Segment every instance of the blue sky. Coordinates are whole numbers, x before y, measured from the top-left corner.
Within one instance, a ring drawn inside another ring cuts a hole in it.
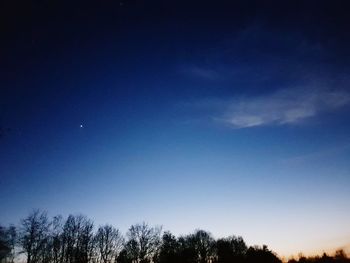
[[[176,4],[167,6],[156,1],[146,7],[136,1],[110,9],[95,10],[92,6],[83,7],[90,16],[75,17],[76,7],[67,12],[67,21],[57,16],[56,8],[38,6],[34,8],[38,18],[30,29],[25,28],[26,16],[10,29],[2,53],[5,69],[2,73],[0,123],[4,132],[0,139],[0,201],[2,205],[1,224],[16,223],[34,208],[45,209],[51,214],[83,213],[95,220],[96,225],[110,222],[125,232],[131,224],[145,220],[152,224],[160,224],[177,235],[186,234],[197,228],[209,230],[214,236],[241,235],[250,244],[265,244],[281,255],[322,252],[349,245],[350,233],[348,229],[350,192],[350,130],[349,119],[350,107],[348,38],[344,22],[348,21],[340,6],[321,4],[317,7],[307,4],[296,7],[291,3],[281,14],[267,5],[259,12],[244,4],[212,7],[204,3],[200,6]]]

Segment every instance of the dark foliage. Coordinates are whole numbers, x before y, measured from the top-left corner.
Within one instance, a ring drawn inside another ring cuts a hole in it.
[[[65,221],[61,216],[57,216],[50,220],[45,212],[35,210],[21,222],[18,228],[11,226],[7,228],[0,226],[0,262],[12,263],[16,261],[16,251],[18,251],[17,255],[24,254],[27,263],[149,263],[282,263],[275,253],[270,250],[265,246],[247,246],[242,237],[232,236],[215,240],[209,232],[202,230],[196,230],[193,234],[177,237],[167,231],[163,233],[160,227],[152,227],[145,223],[131,225],[124,239],[119,230],[110,225],[100,226],[95,232],[93,222],[85,216],[79,215],[70,215]],[[291,259],[287,263],[350,263],[350,260],[343,251],[339,250],[333,256],[325,255],[308,258],[301,256],[297,259]]]
[[[348,258],[345,254],[343,250],[337,250],[334,256],[330,256],[324,253],[321,257],[319,256],[312,257],[308,257],[300,256],[299,259],[292,259],[287,262],[290,263],[348,263],[350,262],[350,258]]]

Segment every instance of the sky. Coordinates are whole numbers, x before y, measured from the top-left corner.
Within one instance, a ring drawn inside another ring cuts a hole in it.
[[[350,249],[350,74],[350,36],[348,32],[350,21],[344,1],[190,1],[125,0],[76,3],[33,1],[25,7],[9,2],[0,7],[3,27],[0,54],[0,220],[1,224],[17,223],[35,208],[47,210],[51,216],[83,213],[93,219],[96,225],[110,223],[125,232],[131,224],[145,221],[153,225],[159,225],[177,235],[187,234],[198,228],[209,230],[215,238],[240,234],[249,245],[266,245],[281,256],[319,253],[340,248]]]

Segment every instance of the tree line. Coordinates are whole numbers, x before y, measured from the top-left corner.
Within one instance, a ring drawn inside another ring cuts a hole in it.
[[[21,220],[19,226],[0,227],[0,263],[13,263],[21,260],[27,263],[278,263],[282,262],[273,251],[269,250],[266,246],[247,246],[242,237],[232,236],[215,240],[209,232],[202,230],[197,230],[190,234],[184,236],[176,237],[168,231],[163,232],[161,227],[153,226],[143,223],[132,225],[128,230],[125,236],[117,229],[111,225],[100,226],[95,232],[93,221],[82,215],[70,215],[65,219],[61,216],[56,216],[49,220],[46,212],[35,210],[25,218]],[[325,254],[321,257],[306,258],[301,256],[298,260],[292,259],[287,262],[292,263],[324,262],[349,263],[350,261],[343,251],[339,251],[332,257]]]

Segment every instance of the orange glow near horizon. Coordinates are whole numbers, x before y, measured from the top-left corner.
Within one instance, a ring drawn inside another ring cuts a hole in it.
[[[303,256],[310,257],[317,256],[321,256],[325,253],[328,255],[333,255],[339,250],[343,250],[348,257],[350,256],[350,243],[346,243],[345,245],[334,245],[324,246],[321,248],[317,249],[316,246],[311,246],[307,249],[295,250],[294,248],[292,253],[287,253],[288,249],[285,250],[287,251],[275,251],[279,257],[285,261],[292,258],[298,258],[302,255]],[[273,248],[269,248],[272,249],[273,251]]]

